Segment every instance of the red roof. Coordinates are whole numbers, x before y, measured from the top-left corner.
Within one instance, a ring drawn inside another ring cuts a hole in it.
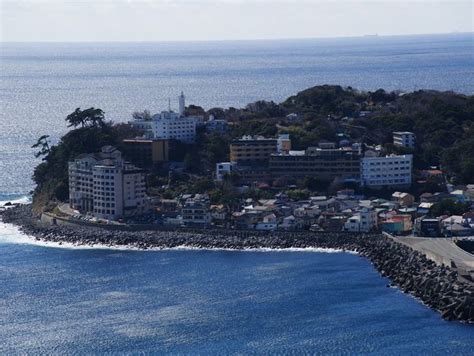
[[[427,170],[426,172],[430,175],[441,175],[444,173],[440,170]]]

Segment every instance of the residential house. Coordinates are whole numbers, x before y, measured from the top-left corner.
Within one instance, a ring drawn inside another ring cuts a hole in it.
[[[271,213],[270,214],[264,215],[261,221],[260,221],[256,224],[255,229],[258,230],[273,231],[277,229],[277,218],[275,214]]]
[[[392,193],[392,200],[396,202],[401,206],[408,207],[413,205],[415,200],[414,196],[408,193],[404,192],[397,192],[399,191]]]
[[[405,234],[411,232],[413,228],[412,219],[410,215],[402,215],[396,214],[385,220],[380,223],[379,225],[382,231],[398,235],[401,234]]]
[[[210,224],[212,220],[212,218],[210,210],[209,199],[206,195],[196,194],[196,196],[192,198],[188,198],[185,202],[181,210],[182,221],[185,226],[193,226],[197,225],[202,226],[206,226]]]
[[[344,226],[344,231],[355,232],[368,232],[373,230],[377,228],[378,224],[377,214],[375,210],[364,208],[358,212],[347,220]]]

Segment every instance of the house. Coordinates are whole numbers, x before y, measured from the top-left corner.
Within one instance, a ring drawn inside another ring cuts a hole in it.
[[[234,212],[232,215],[232,221],[235,228],[241,230],[254,229],[255,225],[258,223],[258,219],[260,215],[260,213],[254,211],[244,212],[246,211],[242,211],[240,212]]]
[[[417,214],[423,216],[421,215],[425,215],[429,214],[429,213],[431,209],[434,204],[435,203],[433,203],[424,202],[419,204],[417,210]]]
[[[196,225],[205,226],[210,224],[212,220],[209,203],[209,200],[207,196],[199,194],[196,194],[196,196],[192,198],[187,199],[184,204],[181,210],[182,221],[185,226],[192,226]]]
[[[377,228],[378,223],[377,214],[375,210],[364,208],[354,215],[348,219],[344,225],[344,230],[350,232],[368,232],[373,230]]]
[[[212,220],[221,221],[221,222],[226,220],[227,214],[225,207],[221,204],[222,205],[211,205],[210,207],[210,211]]]
[[[414,196],[408,193],[404,192],[397,192],[399,191],[392,193],[392,200],[396,202],[401,206],[407,207],[412,206],[415,200]]]
[[[159,203],[161,212],[165,212],[176,211],[178,207],[178,201],[175,199],[161,199]]]
[[[461,224],[462,226],[463,220],[463,216],[455,215],[453,215],[446,218],[442,219],[442,223],[443,227],[444,227],[455,224]]]
[[[318,216],[321,212],[320,208],[318,206],[314,205],[308,206],[310,205],[304,205],[293,210],[293,215],[298,218],[306,218],[304,217],[314,218]]]
[[[289,215],[291,216],[284,217],[282,222],[279,226],[280,229],[289,231],[292,230],[296,230],[297,226],[297,222],[295,217],[293,215]]]
[[[273,231],[277,229],[277,219],[275,215],[276,214],[271,213],[264,216],[263,216],[262,220],[257,223],[255,227],[256,230]]]
[[[381,230],[390,233],[397,234],[403,234],[411,232],[413,228],[412,220],[410,215],[402,215],[398,214],[394,215],[380,223]]]
[[[338,205],[338,201],[334,198],[328,198],[325,196],[317,196],[315,197],[310,197],[310,201],[313,206],[318,208],[322,211],[334,210],[336,209]]]
[[[431,218],[423,217],[417,219],[415,223],[415,231],[417,236],[428,237],[438,237],[442,236],[441,231],[441,223],[440,219],[436,218]]]

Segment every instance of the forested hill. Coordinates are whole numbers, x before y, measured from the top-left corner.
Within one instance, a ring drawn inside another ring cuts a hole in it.
[[[415,159],[415,168],[428,168],[432,166],[439,166],[448,173],[450,180],[454,183],[472,183],[474,179],[474,97],[452,92],[440,92],[432,90],[421,90],[409,93],[395,92],[387,92],[382,89],[371,92],[365,92],[349,87],[345,88],[333,85],[323,85],[304,90],[280,103],[261,101],[249,104],[243,109],[230,108],[225,110],[218,108],[213,108],[207,112],[236,123],[232,134],[251,134],[274,135],[278,133],[290,133],[293,145],[297,149],[302,149],[315,144],[321,140],[337,141],[341,134],[355,141],[359,141],[369,144],[383,144],[388,151],[406,153],[392,145],[392,131],[413,131],[417,137],[417,147],[414,151]],[[292,122],[283,119],[288,113],[297,113],[302,117],[302,121]]]
[[[388,93],[381,89],[374,92],[361,92],[351,88],[343,88],[339,86],[318,86],[303,91],[289,98],[280,105],[287,111],[299,112],[305,116],[304,126],[319,117],[330,115],[336,120],[346,117],[353,118],[345,126],[355,139],[359,136],[367,143],[376,143],[389,144],[392,140],[392,131],[413,131],[417,137],[417,149],[414,151],[418,168],[439,165],[448,172],[455,183],[469,183],[474,181],[474,97],[451,92],[441,92],[429,90],[421,90],[406,94],[393,92]],[[342,127],[337,125],[331,127]]]
[[[474,183],[474,97],[450,92],[418,91],[411,93],[386,92],[381,89],[374,92],[365,92],[339,86],[324,85],[305,90],[279,104],[273,102],[259,101],[249,104],[244,108],[214,108],[207,110],[195,105],[187,107],[187,114],[202,115],[207,118],[212,114],[217,119],[225,119],[231,128],[226,132],[210,132],[199,128],[196,145],[184,145],[174,142],[170,155],[171,160],[184,160],[187,173],[210,180],[216,163],[229,160],[229,145],[231,141],[244,135],[262,135],[270,137],[283,133],[289,133],[295,150],[317,145],[322,139],[337,142],[342,139],[369,144],[382,144],[386,152],[414,153],[415,170],[437,165],[447,172],[448,179],[455,184]],[[125,124],[115,124],[105,121],[104,113],[99,109],[92,108],[84,110],[77,109],[65,119],[72,130],[64,136],[56,146],[50,146],[47,134],[41,137],[34,146],[38,151],[37,156],[42,158],[42,163],[36,167],[33,178],[37,185],[34,194],[35,206],[42,207],[52,200],[65,200],[68,196],[67,162],[82,153],[96,152],[104,145],[120,146],[124,138],[135,137],[138,133]],[[392,131],[413,131],[417,137],[417,147],[413,152],[394,147],[392,143]],[[168,179],[168,171],[153,172],[153,180],[159,183]],[[291,120],[285,116],[296,112],[298,120]]]

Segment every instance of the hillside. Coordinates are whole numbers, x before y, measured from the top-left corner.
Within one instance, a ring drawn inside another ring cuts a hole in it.
[[[228,160],[228,147],[231,141],[245,134],[271,136],[289,132],[294,150],[316,145],[321,140],[337,141],[343,138],[357,142],[384,145],[387,152],[409,152],[414,154],[415,170],[438,166],[445,170],[451,182],[455,184],[472,183],[474,179],[474,97],[455,93],[426,90],[409,93],[386,92],[382,89],[372,92],[362,92],[352,88],[324,85],[304,90],[280,103],[261,101],[252,103],[241,109],[231,108],[213,108],[207,111],[194,104],[187,108],[188,113],[198,113],[207,117],[211,114],[230,123],[230,130],[225,133],[198,131],[197,143],[193,145],[173,144],[172,159],[184,161],[187,173],[194,177],[193,182],[184,174],[183,189],[202,186],[212,187],[211,175],[217,162]],[[124,124],[105,123],[103,111],[93,108],[82,111],[78,109],[66,118],[72,130],[62,137],[58,145],[49,147],[46,136],[42,137],[35,146],[39,148],[38,156],[43,156],[43,161],[35,169],[33,178],[37,185],[34,194],[35,207],[41,211],[49,201],[68,199],[67,162],[82,153],[96,152],[104,145],[115,145],[119,147],[122,140],[138,134]],[[417,148],[412,152],[394,147],[392,143],[392,131],[414,131],[417,137]],[[160,185],[168,180],[168,171],[154,171],[148,182]],[[285,119],[289,113],[297,113],[301,119],[295,122]]]

